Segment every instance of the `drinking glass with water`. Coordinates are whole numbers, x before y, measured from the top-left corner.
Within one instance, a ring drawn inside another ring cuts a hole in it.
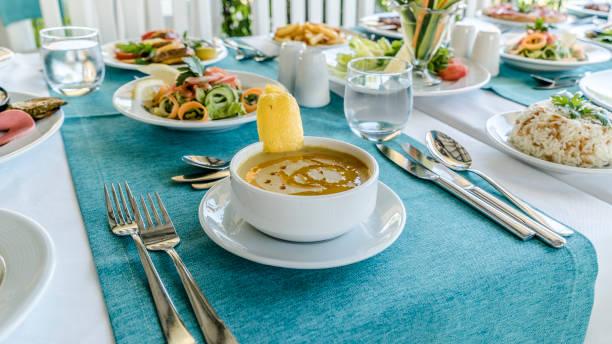
[[[412,92],[412,79],[411,66],[404,61],[390,57],[365,57],[352,60],[348,65],[348,74],[344,100],[344,112],[351,130],[357,135],[368,140],[378,142],[389,140],[400,134],[402,130],[406,125],[412,112],[413,101]]]
[[[45,79],[52,89],[59,93],[69,96],[79,96],[87,94],[97,89],[104,79],[105,69],[97,30],[92,28],[67,26],[69,27],[46,28],[40,31],[41,45]]]

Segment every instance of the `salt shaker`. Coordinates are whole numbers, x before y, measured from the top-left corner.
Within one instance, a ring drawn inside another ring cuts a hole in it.
[[[458,57],[469,58],[472,52],[473,45],[476,38],[477,30],[476,26],[474,24],[464,23],[461,22],[454,25],[451,34],[450,47],[453,49],[454,55]]]
[[[497,76],[499,73],[501,38],[501,33],[499,29],[495,27],[487,27],[481,29],[477,34],[472,53],[471,60],[483,66],[493,76]]]
[[[316,48],[309,48],[302,52],[298,61],[296,73],[294,95],[299,105],[306,107],[322,107],[326,105],[330,102],[330,98],[329,81],[326,58],[322,51]]]
[[[278,58],[278,79],[280,83],[284,85],[287,90],[292,94],[294,91],[297,62],[301,54],[306,48],[305,42],[291,41],[282,43]]]

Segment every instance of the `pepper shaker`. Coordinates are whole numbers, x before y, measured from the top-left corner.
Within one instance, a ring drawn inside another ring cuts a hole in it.
[[[294,95],[299,105],[307,107],[322,107],[328,104],[330,100],[329,79],[326,58],[322,51],[317,48],[309,48],[302,52],[298,61],[297,66],[295,84]]]
[[[278,58],[278,79],[281,84],[283,84],[290,93],[294,93],[297,63],[301,53],[306,49],[306,43],[294,41],[283,42],[281,46]]]

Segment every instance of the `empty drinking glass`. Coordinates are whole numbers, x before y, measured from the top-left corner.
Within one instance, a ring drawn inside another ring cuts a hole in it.
[[[344,100],[344,110],[346,118],[351,129],[356,135],[371,141],[380,142],[389,140],[400,134],[401,130],[405,127],[412,112],[413,101],[412,90],[412,68],[407,62],[391,57],[365,57],[352,60],[348,65],[348,74]]]
[[[67,26],[67,27],[46,28],[40,31],[44,72],[45,79],[52,89],[59,93],[69,96],[81,96],[97,89],[103,80],[105,71],[99,40],[98,30],[92,28]]]

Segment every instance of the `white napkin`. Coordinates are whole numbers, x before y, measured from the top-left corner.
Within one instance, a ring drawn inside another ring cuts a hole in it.
[[[260,35],[258,36],[240,37],[239,41],[244,44],[252,47],[261,51],[266,55],[271,56],[277,56],[279,53],[280,45],[272,39],[271,35]]]

